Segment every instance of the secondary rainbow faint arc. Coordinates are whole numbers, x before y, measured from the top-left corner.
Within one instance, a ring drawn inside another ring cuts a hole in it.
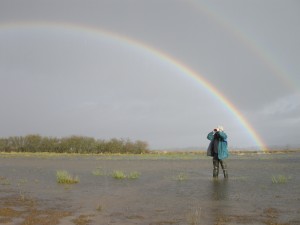
[[[287,72],[276,63],[271,54],[267,51],[263,49],[263,46],[259,45],[251,36],[242,31],[239,27],[235,27],[233,24],[228,21],[228,19],[222,16],[215,11],[210,8],[212,7],[207,7],[207,4],[204,4],[199,1],[189,0],[188,2],[198,9],[200,12],[205,14],[209,18],[213,20],[235,38],[247,48],[249,52],[251,52],[254,56],[258,58],[260,62],[263,62],[266,67],[272,72],[272,75],[276,77],[279,81],[283,83],[288,90],[297,91],[299,90],[299,86],[291,77]]]
[[[267,146],[266,146],[261,138],[257,133],[252,126],[232,102],[229,101],[226,97],[201,75],[171,56],[166,53],[152,47],[140,41],[109,31],[95,27],[85,25],[68,23],[62,22],[57,23],[49,22],[15,22],[11,23],[0,23],[0,31],[4,29],[31,28],[60,28],[68,30],[72,30],[104,36],[122,43],[126,43],[130,46],[136,47],[150,53],[161,60],[169,64],[178,69],[181,73],[186,75],[196,82],[202,86],[211,94],[221,102],[224,107],[228,109],[248,132],[252,138],[256,143],[263,151],[267,150]]]

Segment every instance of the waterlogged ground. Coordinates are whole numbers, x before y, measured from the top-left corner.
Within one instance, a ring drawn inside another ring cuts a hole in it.
[[[65,224],[63,225],[108,224],[122,225],[137,224],[147,225],[178,224],[182,225],[197,224],[262,224],[277,225],[300,224],[300,153],[285,154],[235,155],[227,160],[229,171],[229,179],[225,181],[221,175],[217,182],[211,178],[212,172],[212,159],[202,155],[142,156],[98,156],[36,155],[10,155],[0,154],[0,224],[44,225]],[[56,183],[56,170],[66,170],[70,173],[79,177],[80,183],[66,185]],[[118,169],[128,175],[132,172],[137,172],[141,175],[136,179],[114,179],[111,174]]]

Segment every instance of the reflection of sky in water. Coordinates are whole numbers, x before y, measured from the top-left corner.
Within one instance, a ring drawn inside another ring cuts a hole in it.
[[[178,224],[186,225],[187,220],[196,219],[203,221],[215,223],[223,219],[235,221],[235,216],[244,216],[258,222],[263,219],[262,214],[265,209],[274,208],[282,214],[287,221],[298,216],[296,212],[299,208],[299,188],[300,179],[298,175],[300,158],[300,154],[292,154],[288,155],[269,155],[240,157],[236,156],[227,160],[229,175],[229,180],[224,180],[223,176],[219,176],[218,180],[212,180],[212,158],[182,160],[174,159],[145,159],[141,160],[130,158],[103,160],[99,157],[73,157],[40,159],[34,158],[0,158],[1,176],[6,178],[11,185],[0,185],[0,197],[5,196],[1,193],[22,192],[26,196],[42,199],[45,207],[68,208],[78,214],[90,213],[96,215],[90,219],[105,221],[113,221],[117,224],[122,224],[121,221],[130,221],[129,217],[145,222],[174,221]],[[61,169],[66,170],[80,178],[80,183],[73,185],[60,185],[56,183],[55,172]],[[142,175],[136,180],[115,180],[110,174],[115,170],[121,170],[128,174],[135,171]],[[272,184],[272,176],[279,174],[291,177],[285,184]],[[91,173],[98,168],[104,175],[96,176]],[[101,212],[94,213],[99,205],[103,208]],[[185,176],[183,180],[176,179],[180,174]]]

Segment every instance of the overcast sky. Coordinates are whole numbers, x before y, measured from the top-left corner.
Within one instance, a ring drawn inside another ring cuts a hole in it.
[[[89,32],[78,27],[89,27],[114,33],[118,36],[125,37],[165,53],[193,70],[213,85],[238,109],[267,145],[299,146],[300,112],[300,2],[287,0],[283,1],[238,1],[148,0],[40,1],[24,1],[0,0],[0,98],[1,102],[0,125],[0,136],[5,137],[31,134],[60,137],[75,135],[90,136],[98,139],[123,138],[147,141],[152,149],[195,147],[208,146],[207,134],[217,125],[223,125],[227,134],[230,147],[252,147],[257,145],[247,130],[228,109],[204,87],[179,71],[175,65],[171,65],[147,50],[102,34]],[[33,26],[33,22],[41,24]]]

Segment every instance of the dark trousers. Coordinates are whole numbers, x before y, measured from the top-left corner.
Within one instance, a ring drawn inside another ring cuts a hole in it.
[[[214,154],[213,159],[213,177],[216,178],[218,177],[219,171],[219,165],[220,163],[223,171],[224,177],[224,178],[228,178],[227,165],[224,160],[220,160],[218,157],[218,154]]]

